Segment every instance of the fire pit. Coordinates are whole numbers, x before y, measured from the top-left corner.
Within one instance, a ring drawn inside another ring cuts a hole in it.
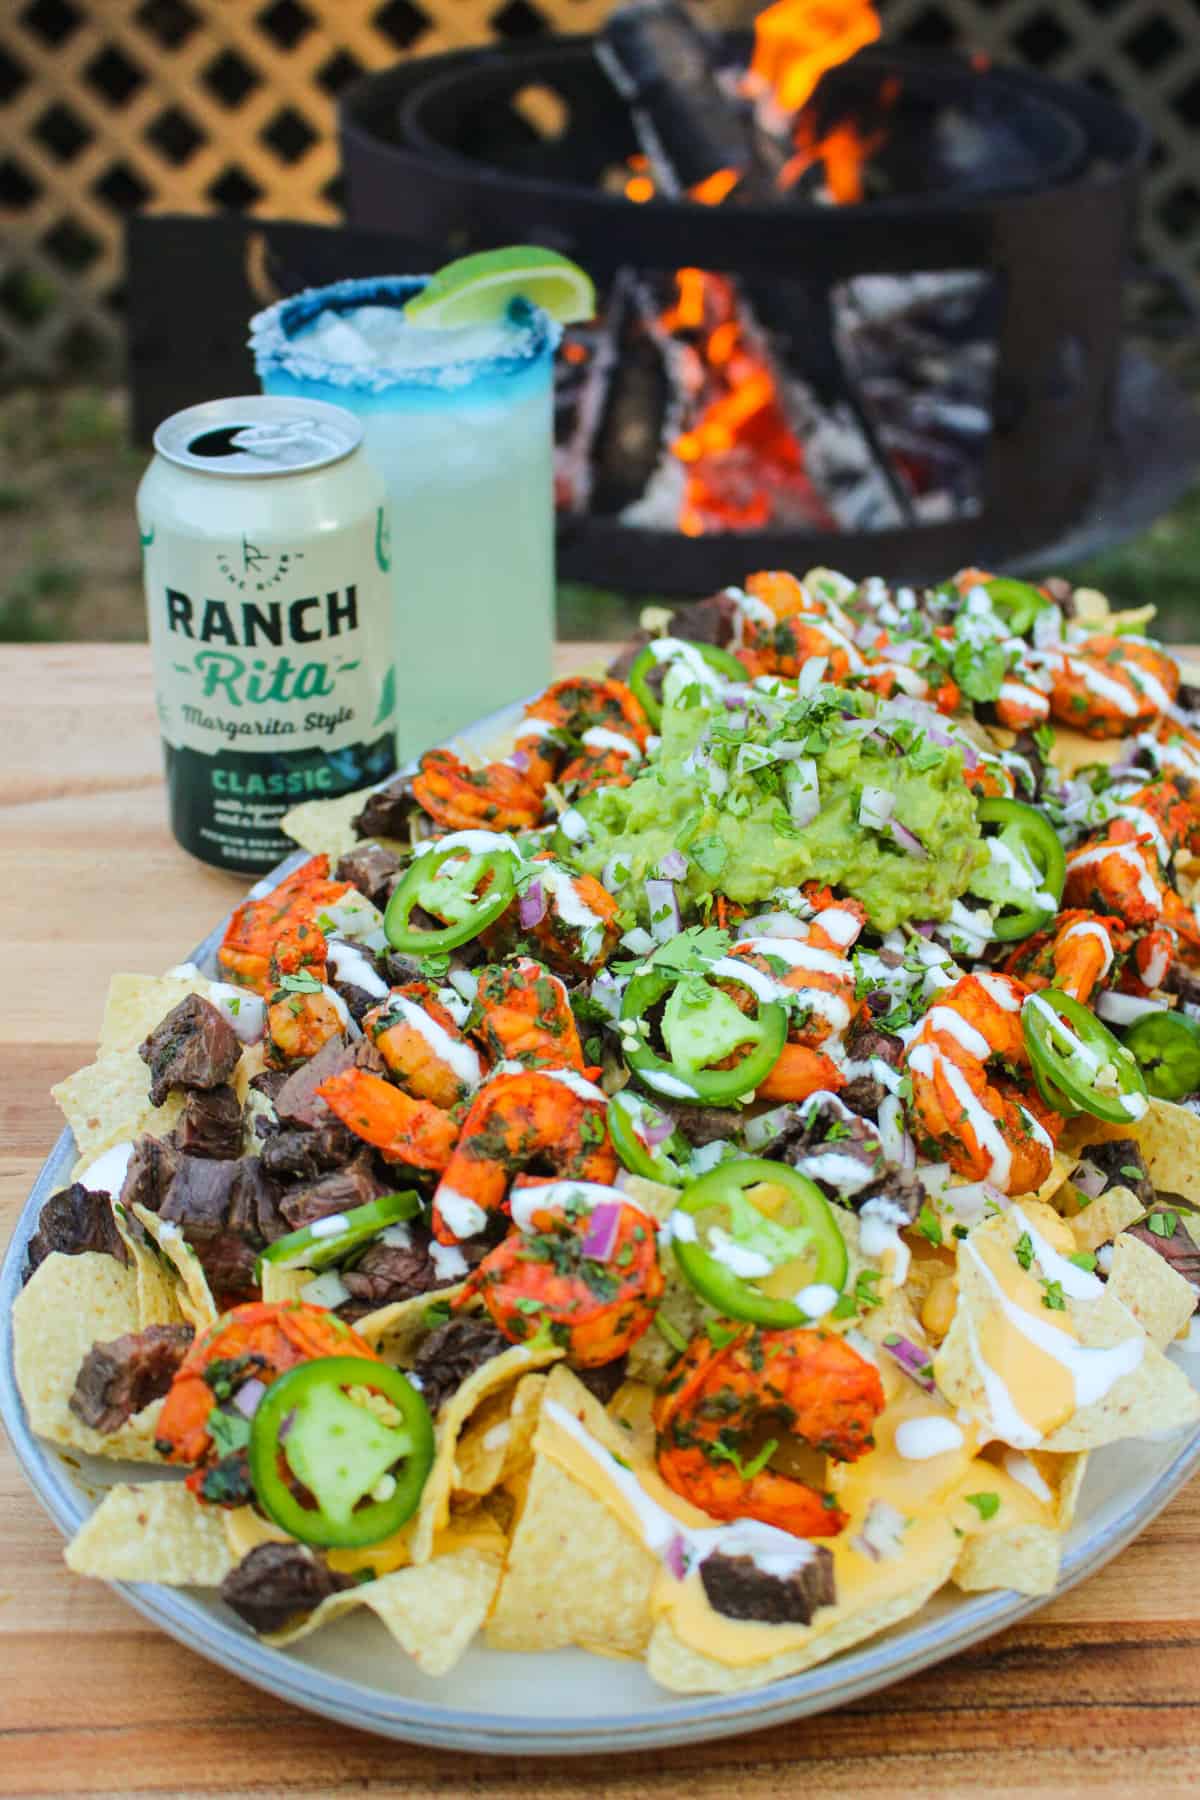
[[[351,221],[458,251],[519,239],[546,242],[578,259],[598,277],[604,303],[597,323],[568,335],[557,398],[560,565],[568,575],[635,588],[694,593],[741,577],[747,567],[821,563],[919,580],[981,557],[1008,562],[1044,549],[1079,525],[1102,478],[1120,364],[1121,292],[1147,138],[1136,120],[1093,92],[1034,75],[862,45],[877,31],[870,8],[847,5],[835,32],[812,38],[812,6],[774,6],[751,37],[704,38],[679,10],[663,3],[619,13],[600,37],[519,44],[416,60],[359,84],[343,101],[342,140]]]

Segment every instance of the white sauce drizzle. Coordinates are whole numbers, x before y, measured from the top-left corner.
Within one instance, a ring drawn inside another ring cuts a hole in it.
[[[401,994],[394,994],[388,1009],[399,1011],[407,1024],[423,1038],[436,1058],[447,1067],[464,1087],[473,1092],[482,1083],[483,1071],[479,1057],[473,1046],[452,1036],[418,1004]]]
[[[894,1443],[897,1453],[907,1461],[924,1461],[950,1452],[961,1447],[965,1440],[961,1427],[949,1418],[931,1416],[904,1420],[897,1426],[894,1436]]]

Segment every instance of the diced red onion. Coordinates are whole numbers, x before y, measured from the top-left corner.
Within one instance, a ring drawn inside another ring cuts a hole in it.
[[[927,851],[915,834],[894,818],[888,821],[888,832],[901,849],[920,860],[926,860],[928,855]]]
[[[640,927],[634,927],[620,938],[620,943],[634,955],[650,955],[656,949],[656,942],[649,932]]]
[[[630,874],[628,859],[620,853],[616,853],[606,861],[601,874],[601,885],[611,893],[621,886]]]
[[[686,876],[688,868],[688,859],[679,849],[672,849],[659,861],[659,872],[662,877],[672,881],[682,880]]]
[[[527,929],[537,926],[545,916],[547,908],[546,898],[541,882],[534,880],[520,899],[518,905],[518,916],[521,927]]]
[[[913,927],[923,938],[931,939],[936,929],[937,922],[932,920],[913,921]]]
[[[897,1096],[888,1093],[880,1103],[878,1111],[879,1132],[886,1157],[903,1167],[915,1167],[915,1146],[904,1128],[903,1109]]]
[[[296,1409],[292,1408],[285,1415],[280,1425],[277,1440],[281,1443],[285,1442],[292,1430],[296,1420]]]
[[[1092,1200],[1098,1197],[1104,1192],[1107,1178],[1105,1174],[1098,1166],[1084,1158],[1076,1166],[1070,1178],[1073,1185]]]
[[[1102,1019],[1120,1026],[1127,1026],[1149,1013],[1160,1012],[1167,1009],[1167,1001],[1108,992],[1102,992],[1096,1001],[1095,1010]]]
[[[512,767],[523,773],[527,771],[530,765],[530,756],[528,752],[521,749],[514,750],[508,759]]]
[[[896,803],[896,796],[888,790],[865,784],[861,792],[858,814],[858,823],[867,829],[882,830],[890,819]]]
[[[619,1228],[623,1203],[614,1200],[600,1202],[590,1213],[587,1232],[580,1247],[582,1256],[605,1263],[613,1253]]]
[[[896,1508],[886,1501],[875,1499],[870,1504],[861,1533],[852,1542],[852,1547],[873,1561],[897,1555],[901,1552],[906,1521]]]
[[[246,1418],[253,1418],[266,1390],[266,1384],[259,1379],[252,1377],[242,1384],[234,1396],[234,1405]]]
[[[797,761],[807,755],[806,740],[779,740],[770,746],[772,754],[777,761]]]
[[[1035,647],[1041,650],[1056,648],[1061,644],[1063,627],[1063,617],[1060,609],[1056,606],[1046,606],[1035,615],[1032,628],[1032,640]]]
[[[624,988],[624,983],[610,971],[602,970],[594,979],[591,985],[590,996],[595,1003],[602,1008],[608,1018],[614,1022],[619,1020]]]
[[[929,1369],[932,1354],[902,1336],[891,1340],[885,1340],[882,1346],[912,1380],[929,1395],[937,1393],[937,1385]]]
[[[656,1148],[669,1139],[675,1129],[674,1121],[666,1115],[648,1109],[639,1115],[635,1128],[636,1134],[644,1144],[651,1148]]]
[[[665,943],[680,933],[682,924],[678,900],[674,882],[650,877],[644,884],[650,917],[650,933],[657,943]]]
[[[806,757],[789,766],[788,775],[792,777],[787,783],[789,811],[793,824],[801,828],[816,819],[820,811],[820,796],[819,781],[815,761]]]
[[[670,1574],[677,1580],[681,1581],[685,1579],[688,1569],[685,1540],[682,1535],[677,1533],[667,1543],[663,1552],[663,1561]]]
[[[748,1119],[744,1127],[743,1134],[746,1147],[752,1151],[758,1151],[773,1141],[785,1128],[792,1119],[798,1117],[798,1108],[792,1104],[785,1104]]]
[[[723,704],[730,710],[744,704],[753,697],[753,691],[748,683],[731,683],[723,689],[722,696]]]

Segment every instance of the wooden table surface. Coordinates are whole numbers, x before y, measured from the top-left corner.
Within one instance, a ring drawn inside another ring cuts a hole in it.
[[[59,1536],[27,1489],[6,1440],[0,1444],[0,1795],[240,1795],[402,1793],[420,1800],[436,1795],[688,1797],[759,1800],[794,1794],[1169,1794],[1200,1786],[1200,1484],[1193,1484],[1116,1563],[1027,1622],[945,1665],[839,1712],[739,1739],[588,1762],[469,1758],[375,1739],[304,1714],[244,1684],[160,1634],[101,1585],[66,1573]],[[61,1123],[47,1090],[91,1056],[108,976],[119,969],[162,971],[200,939],[240,892],[238,880],[198,866],[177,849],[166,828],[148,656],[142,646],[4,647],[0,671],[0,931],[6,978],[0,1020],[0,1238],[2,1242]],[[585,659],[584,645],[561,650],[563,668]]]

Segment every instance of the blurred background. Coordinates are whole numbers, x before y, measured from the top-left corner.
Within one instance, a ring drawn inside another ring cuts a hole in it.
[[[127,379],[130,308],[125,233],[131,215],[220,214],[337,224],[346,202],[337,137],[337,101],[362,77],[410,60],[477,45],[539,46],[559,35],[600,31],[611,8],[601,0],[169,0],[9,0],[0,11],[0,201],[6,217],[0,260],[0,640],[137,639],[145,633],[132,499],[147,453],[131,444]],[[1069,80],[1120,101],[1141,121],[1150,142],[1133,257],[1124,295],[1124,341],[1169,378],[1172,395],[1200,396],[1200,0],[881,0],[884,42],[932,54],[952,51]],[[1155,519],[1128,538],[1046,570],[1110,589],[1126,606],[1155,602],[1166,636],[1200,639],[1200,488],[1187,484]],[[628,590],[610,578],[563,581],[559,622],[568,636],[618,635],[656,587],[645,575]],[[879,417],[906,448],[904,500],[937,507],[911,442],[885,411]],[[694,18],[722,31],[751,26],[758,8],[731,0],[691,7]],[[653,171],[625,157],[629,205],[653,193]],[[689,298],[683,282],[656,300],[656,336]],[[950,455],[951,437],[924,442],[925,456]],[[599,338],[579,342],[579,363],[598,356]],[[198,367],[196,398],[216,392]],[[722,297],[710,289],[695,302],[711,309]],[[1176,430],[1168,409],[1158,437]],[[836,187],[828,157],[821,178]]]

